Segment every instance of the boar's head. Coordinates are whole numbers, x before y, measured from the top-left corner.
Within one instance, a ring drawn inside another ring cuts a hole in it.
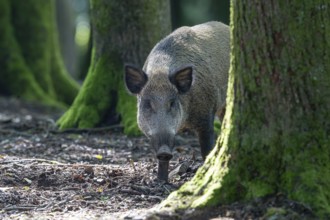
[[[159,163],[158,170],[158,178],[167,181],[168,177],[168,167],[169,161],[172,157],[172,150],[174,146],[174,139],[175,135],[181,127],[186,117],[184,110],[184,96],[191,88],[193,81],[193,67],[190,65],[182,67],[174,71],[169,72],[165,72],[158,70],[146,73],[143,70],[130,65],[125,65],[125,80],[126,86],[129,92],[137,96],[138,104],[138,112],[137,116],[138,126],[142,131],[150,140],[151,145],[154,149]]]

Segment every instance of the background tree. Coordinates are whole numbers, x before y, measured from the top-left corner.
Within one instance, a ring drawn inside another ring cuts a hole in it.
[[[40,1],[28,0],[24,1],[14,0],[1,0],[0,5],[0,94],[5,95],[12,95],[23,99],[40,101],[47,104],[57,105],[64,105],[60,103],[71,104],[78,91],[78,84],[70,78],[65,69],[60,55],[56,23],[55,24],[54,1]]]
[[[269,195],[281,194],[309,206],[322,218],[330,219],[330,85],[330,5],[328,1],[311,1],[307,0],[287,1],[253,1],[232,1],[231,12],[232,56],[228,90],[227,107],[221,134],[214,149],[192,180],[173,193],[162,204],[163,208],[183,209],[209,206],[243,200],[248,200]]]
[[[216,21],[220,21],[226,24],[230,23],[229,22],[229,4],[230,0],[220,0],[222,1],[216,0],[171,0],[172,27],[175,29],[182,26],[191,26],[209,21],[215,20]]]
[[[75,34],[76,30],[74,8],[69,4],[73,1],[61,0],[55,0],[55,12],[56,21],[58,28],[58,33],[60,46],[60,50],[63,58],[64,64],[69,73],[76,79],[78,78],[78,70],[77,66],[79,57],[78,54],[77,46],[75,42]],[[85,0],[81,0],[81,2],[83,1]]]
[[[114,0],[91,0],[91,20],[93,32],[93,42],[92,59],[90,68],[81,90],[70,108],[58,121],[60,128],[79,127],[79,128],[95,126],[103,120],[107,114],[116,112],[120,114],[122,118],[122,123],[127,134],[136,134],[139,132],[136,122],[136,102],[135,97],[129,95],[125,89],[123,81],[123,66],[124,62],[130,63],[142,66],[148,54],[154,45],[163,37],[170,32],[171,27],[170,22],[170,18],[169,1],[157,0],[139,0],[135,1],[127,0],[118,1]]]

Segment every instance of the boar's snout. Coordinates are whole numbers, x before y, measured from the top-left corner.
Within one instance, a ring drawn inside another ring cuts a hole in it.
[[[172,154],[172,150],[174,146],[174,139],[175,133],[168,130],[166,131],[159,129],[160,131],[156,133],[150,137],[151,143],[151,144],[155,150],[156,156],[158,160],[163,161],[167,161],[171,160],[173,156]]]
[[[158,160],[163,161],[167,161],[171,160],[173,156],[172,153],[171,148],[169,146],[165,145],[164,145],[162,146],[158,149],[158,150],[156,154]]]
[[[168,182],[168,174],[169,162],[172,157],[173,157],[171,148],[167,145],[162,145],[158,150],[156,154],[158,161],[158,179]]]
[[[174,132],[166,131],[168,132],[162,131],[161,132],[157,132],[157,134],[150,136],[151,144],[154,148],[156,152],[156,156],[158,160],[158,179],[168,182],[168,174],[169,162],[172,158],[173,157],[172,150],[174,146],[174,136],[175,136]]]

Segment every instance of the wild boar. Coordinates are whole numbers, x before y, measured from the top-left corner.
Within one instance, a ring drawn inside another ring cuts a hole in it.
[[[230,54],[230,32],[228,26],[220,22],[213,21],[191,27],[181,27],[160,41],[151,51],[142,69],[131,65],[125,65],[125,71],[124,78],[126,86],[129,92],[137,96],[138,111],[137,120],[140,129],[150,140],[151,146],[155,149],[158,161],[158,179],[168,181],[168,167],[174,145],[174,136],[183,128],[192,129],[197,133],[201,149],[201,153],[204,159],[214,146],[214,131],[213,124],[216,113],[220,118],[225,106]]]

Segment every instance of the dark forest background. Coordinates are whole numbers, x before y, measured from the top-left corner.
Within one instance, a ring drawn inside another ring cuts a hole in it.
[[[89,10],[90,8],[88,0],[56,0],[56,17],[58,25],[61,46],[61,50],[66,67],[70,74],[77,80],[82,81],[86,76],[90,62],[90,57],[92,45],[92,40]],[[214,20],[220,21],[229,25],[229,0],[171,0],[171,14],[172,28],[173,30],[184,25],[190,26],[209,21]]]

